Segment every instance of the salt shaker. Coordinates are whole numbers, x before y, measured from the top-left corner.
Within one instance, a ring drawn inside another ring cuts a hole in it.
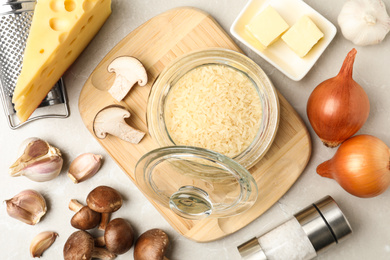
[[[348,237],[352,232],[350,225],[342,212],[331,196],[326,197],[316,202],[297,213],[292,218],[275,228],[259,237],[252,239],[237,247],[243,259],[248,260],[306,260],[314,258],[321,252],[331,246],[338,243]]]

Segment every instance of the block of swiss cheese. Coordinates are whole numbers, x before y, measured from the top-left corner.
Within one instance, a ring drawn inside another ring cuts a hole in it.
[[[30,30],[25,49],[21,73],[18,78],[12,99],[17,115],[21,122],[26,121],[67,69],[76,59],[99,30],[111,13],[111,0],[39,0],[36,4]]]

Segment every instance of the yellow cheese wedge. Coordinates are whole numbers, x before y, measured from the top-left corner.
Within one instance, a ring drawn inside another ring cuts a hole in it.
[[[311,19],[307,16],[303,16],[282,36],[282,40],[300,57],[303,58],[324,35],[321,31]]]
[[[245,29],[251,36],[255,38],[260,42],[262,46],[266,47],[274,42],[279,39],[279,36],[289,28],[289,26],[276,10],[271,6],[267,6],[265,9],[251,19],[251,21],[246,25]]]
[[[24,52],[22,69],[15,88],[13,96],[13,101],[17,115],[21,122],[26,121],[67,69],[76,59],[99,30],[111,13],[111,0],[39,0],[36,4],[29,34]]]

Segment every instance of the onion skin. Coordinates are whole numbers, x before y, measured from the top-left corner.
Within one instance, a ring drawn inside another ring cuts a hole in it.
[[[308,99],[307,110],[308,118],[313,129],[327,147],[335,147],[356,133],[364,124],[369,116],[370,106],[368,97],[363,88],[352,79],[353,65],[357,53],[356,49],[352,49],[347,56],[338,75],[319,84],[313,91]]]
[[[390,151],[386,144],[376,137],[369,135],[357,135],[343,142],[332,159],[324,162],[317,167],[317,173],[323,177],[331,178],[337,181],[346,191],[355,196],[365,198],[374,197],[384,192],[390,185]]]

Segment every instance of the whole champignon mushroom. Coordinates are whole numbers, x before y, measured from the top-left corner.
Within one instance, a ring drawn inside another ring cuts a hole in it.
[[[76,200],[72,199],[69,204],[69,209],[75,212],[76,212],[72,218],[71,221],[71,225],[75,228],[83,230],[86,230],[91,229],[95,227],[100,223],[101,219],[101,214],[97,212],[92,210],[87,206],[85,206],[80,203]]]
[[[94,211],[102,213],[101,221],[99,227],[100,230],[105,230],[107,224],[109,220],[111,213],[117,211],[122,205],[123,201],[121,196],[119,192],[112,188],[107,186],[98,186],[89,193],[86,199],[88,207]]]
[[[97,238],[96,242],[98,246],[105,246],[109,251],[118,255],[123,254],[130,250],[133,244],[134,240],[134,231],[132,227],[129,222],[121,218],[117,218],[110,221],[107,226],[105,230],[104,236]]]
[[[109,134],[113,135],[123,140],[134,144],[138,144],[141,140],[144,137],[145,133],[133,128],[126,123],[124,119],[131,116],[130,112],[122,106],[116,105],[112,105],[104,108],[98,112],[94,119],[93,126],[93,130],[97,138],[103,139]]]
[[[167,235],[163,230],[159,229],[152,229],[143,233],[137,240],[135,244],[134,253],[134,260],[168,260],[165,254],[169,245],[169,239]]]
[[[115,72],[116,76],[115,80],[108,92],[119,102],[126,96],[131,89],[137,82],[141,86],[145,86],[148,80],[147,73],[141,62],[137,59],[133,57],[127,56],[118,57],[111,62],[107,68],[109,72]]]
[[[107,260],[115,259],[116,255],[110,252],[104,248],[99,248],[94,246],[94,238],[88,233],[84,231],[80,230],[75,232],[69,237],[64,246],[63,255],[65,260],[89,260],[93,258],[97,258]]]

